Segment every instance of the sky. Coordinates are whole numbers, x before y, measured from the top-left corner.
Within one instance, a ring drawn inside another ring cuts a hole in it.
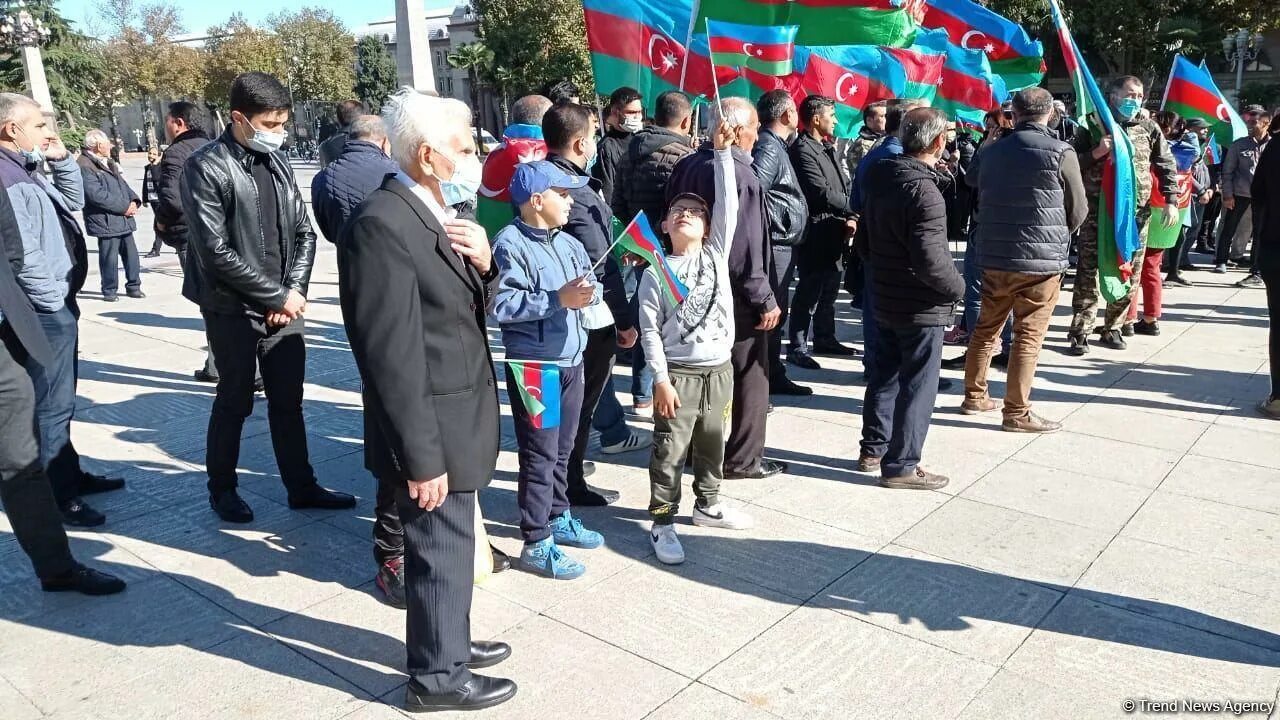
[[[351,29],[372,21],[394,16],[395,0],[260,0],[220,0],[216,2],[172,0],[172,4],[180,8],[184,24],[188,32],[200,32],[212,25],[220,24],[237,12],[243,13],[250,23],[259,24],[269,15],[284,10],[295,10],[304,6],[320,6],[331,10]],[[57,0],[56,4],[62,14],[82,31],[93,31],[93,20],[99,16],[100,0]],[[424,3],[424,8],[451,7],[458,4],[458,0],[418,0]]]

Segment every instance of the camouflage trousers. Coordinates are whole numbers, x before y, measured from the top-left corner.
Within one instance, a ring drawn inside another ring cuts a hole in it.
[[[1098,266],[1099,262],[1096,196],[1091,194],[1089,216],[1081,228],[1076,273],[1072,294],[1072,315],[1069,336],[1087,339],[1096,327],[1097,310],[1100,303]],[[1118,330],[1126,320],[1128,310],[1138,284],[1135,277],[1126,296],[1108,304],[1105,308],[1103,330]],[[1140,208],[1137,214],[1138,226],[1143,230],[1140,236],[1142,242],[1134,255],[1131,266],[1137,269],[1141,269],[1146,247],[1145,225],[1150,214],[1150,208]]]

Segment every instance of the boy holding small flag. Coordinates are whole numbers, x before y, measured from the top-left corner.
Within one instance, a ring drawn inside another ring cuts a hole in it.
[[[671,240],[672,255],[664,258],[658,249],[638,288],[642,345],[655,381],[654,444],[650,465],[652,527],[650,537],[659,561],[669,564],[683,563],[684,553],[673,525],[679,506],[684,462],[691,449],[695,479],[694,524],[742,530],[752,525],[751,517],[718,501],[733,392],[732,350],[735,336],[733,300],[729,282],[728,258],[737,223],[738,197],[732,149],[740,129],[721,121],[715,131],[714,212],[703,197],[688,192],[672,198],[661,227]],[[628,236],[645,235],[639,240],[646,248],[661,248],[642,214],[628,230]]]
[[[518,165],[508,189],[513,200],[521,214],[495,237],[493,256],[500,276],[493,309],[508,357],[506,374],[519,452],[518,497],[521,531],[525,544],[518,562],[523,569],[555,579],[574,579],[585,573],[585,566],[563,553],[561,545],[593,549],[604,544],[601,534],[586,529],[571,514],[566,493],[569,457],[574,447],[584,391],[583,353],[588,345],[582,310],[598,300],[597,286],[586,277],[593,269],[581,242],[559,229],[567,223],[572,200],[568,191],[584,186],[589,178],[567,174],[546,160]]]

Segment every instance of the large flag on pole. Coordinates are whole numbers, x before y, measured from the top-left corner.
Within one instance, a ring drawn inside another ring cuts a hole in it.
[[[762,26],[737,24],[708,19],[706,25],[711,60],[714,65],[750,69],[762,75],[773,76],[786,76],[793,72],[794,46],[798,26]]]
[[[1037,40],[1032,40],[1022,26],[971,0],[925,0],[926,8],[921,27],[944,30],[952,44],[963,49],[981,51],[987,56],[992,72],[1001,77],[1009,91],[1040,84],[1045,72],[1043,45]]]
[[[1179,54],[1175,56],[1162,104],[1162,109],[1174,111],[1184,118],[1200,118],[1209,124],[1213,140],[1222,148],[1229,146],[1233,141],[1247,135],[1247,129],[1241,118],[1227,101],[1214,82],[1212,76],[1205,67],[1195,65]]]
[[[706,18],[741,24],[767,26],[798,26],[797,44],[811,46],[860,44],[898,46],[909,44],[919,21],[924,15],[923,0],[701,0],[695,27],[700,28]]]
[[[1102,189],[1099,199],[1097,223],[1100,291],[1108,303],[1127,297],[1132,269],[1132,260],[1140,242],[1136,218],[1135,176],[1132,144],[1126,132],[1116,123],[1106,99],[1090,72],[1066,24],[1057,0],[1049,0],[1053,20],[1077,100],[1077,119],[1098,139],[1108,135],[1112,140],[1112,151],[1105,159]]]

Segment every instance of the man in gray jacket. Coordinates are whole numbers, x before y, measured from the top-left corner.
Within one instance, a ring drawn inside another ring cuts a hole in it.
[[[966,180],[978,193],[976,240],[980,265],[983,270],[981,312],[971,335],[965,371],[965,399],[960,407],[963,414],[979,414],[999,407],[988,395],[987,375],[996,337],[1012,311],[1015,327],[1003,412],[1003,429],[1012,432],[1055,433],[1062,425],[1031,413],[1029,396],[1038,356],[1058,299],[1062,273],[1067,269],[1070,238],[1086,219],[1088,204],[1077,157],[1070,144],[1057,139],[1047,123],[1053,110],[1051,93],[1035,86],[1014,93],[1013,104],[1017,125],[1012,133],[981,150],[970,167]]]
[[[1248,105],[1241,113],[1250,134],[1233,142],[1226,151],[1221,177],[1222,202],[1225,215],[1217,245],[1214,272],[1220,274],[1225,273],[1235,237],[1246,216],[1250,217],[1254,245],[1249,276],[1239,282],[1239,287],[1260,286],[1262,282],[1258,267],[1257,238],[1260,224],[1259,209],[1251,205],[1251,184],[1262,153],[1271,138],[1268,132],[1271,121],[1271,115],[1260,105]],[[1240,246],[1242,251],[1247,240],[1242,240]]]

